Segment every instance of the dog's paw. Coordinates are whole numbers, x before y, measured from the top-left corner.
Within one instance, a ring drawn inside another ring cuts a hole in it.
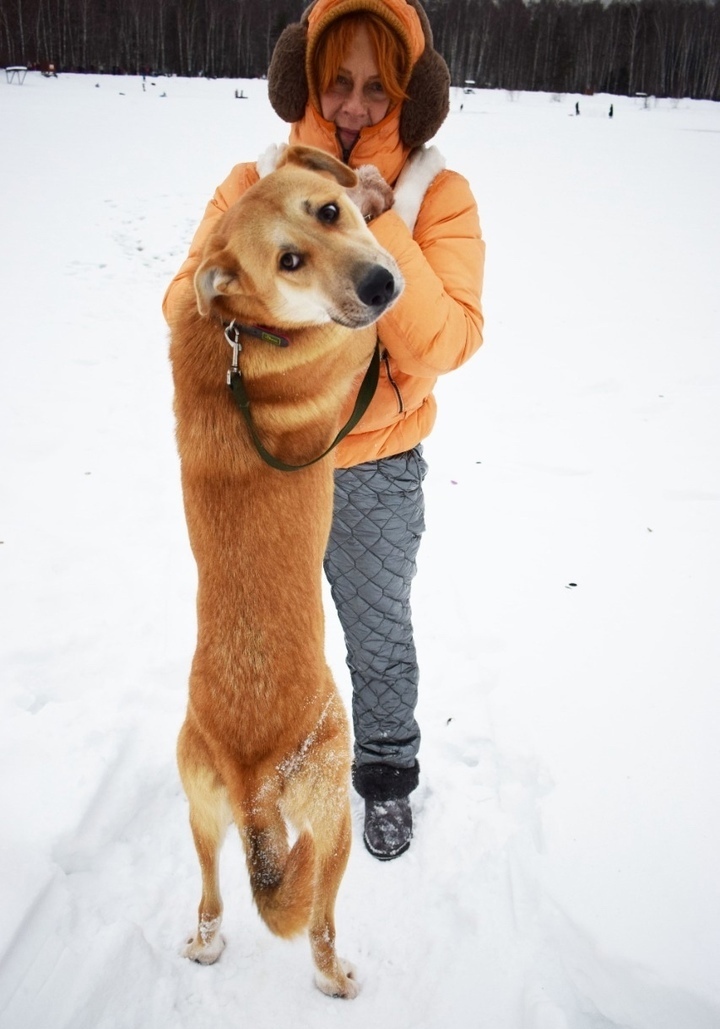
[[[357,185],[347,191],[349,197],[360,210],[366,223],[377,217],[393,205],[393,191],[374,165],[364,165],[355,170],[359,179]]]
[[[356,969],[351,963],[338,958],[338,974],[336,978],[331,978],[318,971],[315,976],[315,984],[319,990],[328,996],[345,999],[355,999],[359,992],[360,988],[356,978]]]
[[[417,148],[409,159],[399,177],[394,194],[394,209],[412,232],[426,192],[431,183],[446,166],[445,159],[436,146]]]
[[[190,937],[181,949],[181,955],[200,964],[209,965],[217,961],[225,947],[225,940],[219,931],[209,934],[201,930],[194,937]]]
[[[283,143],[281,144],[271,144],[257,159],[256,165],[260,179],[275,171],[279,160],[282,154],[287,148],[287,144]]]

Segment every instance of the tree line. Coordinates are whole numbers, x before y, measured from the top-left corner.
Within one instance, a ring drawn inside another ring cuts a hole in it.
[[[614,0],[610,3],[545,0],[430,0],[428,7],[438,46],[450,66],[455,85],[471,80],[483,87],[554,92],[603,92],[628,95],[643,93],[656,96],[720,99],[720,4],[705,0]]]
[[[449,64],[453,85],[555,92],[598,92],[720,99],[720,3],[708,0],[528,0],[425,0],[437,47]],[[0,65],[54,66],[58,71],[115,72],[253,79],[265,74],[274,45],[284,26],[300,17],[305,0],[15,0],[0,0]]]

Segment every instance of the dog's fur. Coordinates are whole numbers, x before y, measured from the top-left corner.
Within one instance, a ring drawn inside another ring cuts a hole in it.
[[[190,539],[198,570],[198,640],[190,677],[188,713],[178,740],[178,761],[203,878],[198,927],[183,953],[201,963],[214,963],[223,949],[217,855],[228,827],[234,821],[242,837],[253,896],[261,916],[272,931],[286,938],[308,929],[319,989],[333,996],[354,997],[358,991],[351,967],[336,957],[333,905],[350,849],[349,769],[350,751],[346,714],[325,660],[321,573],[333,504],[333,456],[289,474],[262,462],[225,384],[231,353],[221,323],[233,321],[269,327],[291,340],[286,349],[243,335],[239,366],[250,400],[253,420],[266,448],[286,463],[300,464],[322,453],[334,437],[375,344],[374,322],[391,304],[402,289],[402,278],[391,256],[378,246],[344,189],[356,185],[356,174],[333,158],[310,147],[290,147],[279,158],[276,171],[261,179],[228,211],[205,246],[194,287],[172,321],[171,354],[184,502]],[[386,279],[382,299],[368,300],[366,285],[373,275]]]

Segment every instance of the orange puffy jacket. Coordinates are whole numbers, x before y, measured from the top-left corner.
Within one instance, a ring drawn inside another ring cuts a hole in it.
[[[429,435],[435,421],[436,405],[432,390],[438,376],[462,365],[481,346],[483,322],[480,300],[485,253],[476,204],[467,181],[457,173],[446,170],[440,173],[427,190],[413,234],[391,208],[371,222],[370,228],[379,243],[395,257],[405,279],[405,290],[392,309],[376,323],[383,356],[379,386],[368,411],[336,450],[336,465],[342,468],[404,452]],[[255,163],[238,164],[215,192],[191,244],[189,255],[164,295],[163,310],[168,321],[182,291],[191,289],[203,245],[224,212],[259,178]],[[372,163],[393,186],[410,152],[399,140],[397,108],[377,124],[363,129],[350,155],[350,167]],[[324,120],[313,105],[309,104],[304,118],[291,126],[290,142],[315,146],[343,159],[333,123]],[[348,398],[349,414],[354,398]]]

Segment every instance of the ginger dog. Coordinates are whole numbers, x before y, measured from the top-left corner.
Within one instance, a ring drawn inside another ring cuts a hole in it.
[[[265,463],[225,383],[236,339],[237,372],[245,386],[255,431],[265,449],[286,464],[303,465],[326,451],[376,346],[372,324],[398,297],[403,281],[392,257],[378,246],[344,188],[356,185],[356,174],[330,156],[308,147],[289,147],[279,158],[277,169],[252,187],[224,216],[206,245],[191,293],[171,324],[171,355],[184,503],[190,540],[198,570],[198,639],[190,676],[188,712],[178,740],[178,761],[202,875],[198,925],[183,954],[201,963],[214,963],[223,949],[217,857],[229,824],[235,822],[244,846],[253,897],[262,918],[274,933],[287,938],[308,929],[318,988],[330,995],[352,999],[358,991],[352,967],[336,957],[334,904],[350,848],[349,735],[345,711],[325,660],[321,576],[333,505],[333,461],[330,455],[290,473]],[[224,333],[231,322],[236,335]]]

